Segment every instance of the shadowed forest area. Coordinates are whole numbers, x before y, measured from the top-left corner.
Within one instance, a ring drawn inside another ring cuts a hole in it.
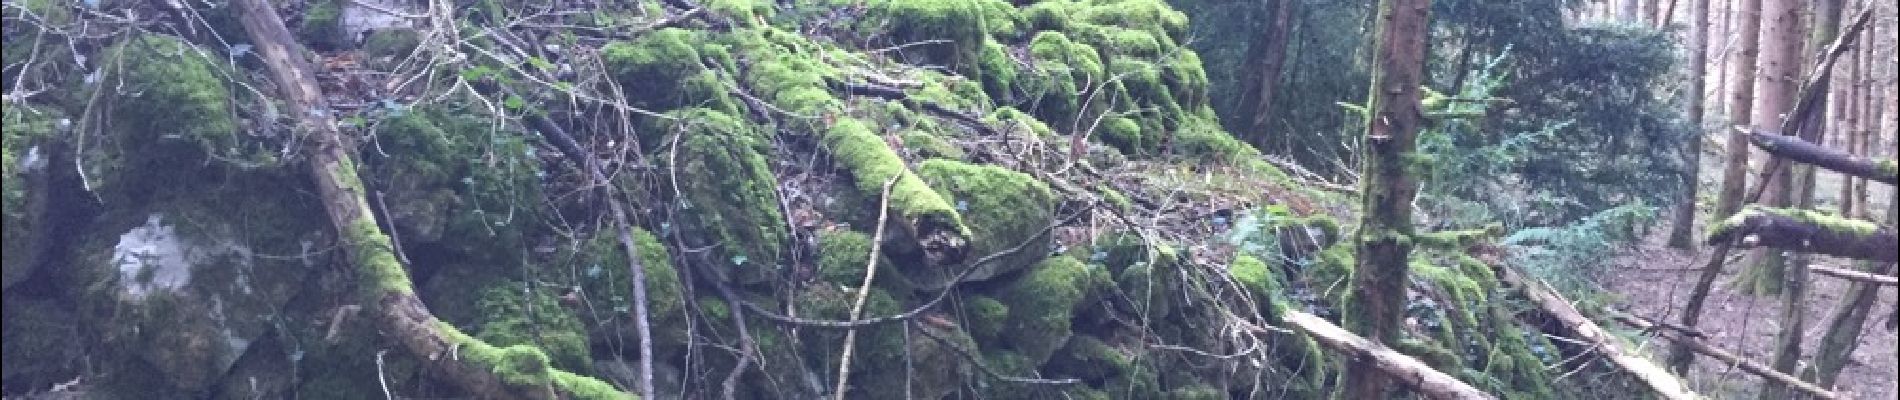
[[[1852,0],[4,0],[0,5],[4,314],[0,399],[1880,399],[1900,397],[1896,231],[1897,5]]]

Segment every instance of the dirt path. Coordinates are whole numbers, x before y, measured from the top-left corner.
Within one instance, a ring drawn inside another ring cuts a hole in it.
[[[1685,268],[1703,262],[1688,252],[1664,248],[1658,235],[1635,249],[1617,257],[1605,289],[1618,299],[1619,307],[1641,316],[1656,317],[1679,311],[1694,283],[1696,272]],[[1731,283],[1738,268],[1732,264],[1717,282],[1698,328],[1711,336],[1710,343],[1752,360],[1765,363],[1772,359],[1771,347],[1779,329],[1780,299],[1773,296],[1749,296],[1738,293]],[[1892,288],[1882,290],[1859,345],[1835,387],[1846,399],[1900,399],[1900,361],[1896,355],[1897,333],[1885,329],[1885,321],[1895,307],[1896,292]],[[1761,379],[1713,360],[1700,358],[1688,379],[1697,392],[1715,398],[1755,398]],[[1824,332],[1826,322],[1848,285],[1840,279],[1816,276],[1807,304],[1808,330],[1804,345],[1804,356],[1811,356]],[[1660,360],[1669,344],[1656,339],[1643,346]],[[1845,266],[1847,262],[1826,258],[1824,265]]]

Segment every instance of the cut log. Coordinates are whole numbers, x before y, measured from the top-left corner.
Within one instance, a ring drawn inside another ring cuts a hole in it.
[[[1354,359],[1372,366],[1383,372],[1393,380],[1428,398],[1437,399],[1491,399],[1496,398],[1448,375],[1434,369],[1420,361],[1351,333],[1317,316],[1294,310],[1287,310],[1283,320],[1294,329],[1307,335],[1323,345],[1349,354]]]
[[[1790,388],[1801,391],[1820,399],[1840,399],[1838,394],[1788,374],[1776,371],[1767,365],[1741,358],[1733,354],[1705,343],[1700,340],[1688,337],[1674,330],[1658,329],[1655,324],[1643,318],[1620,313],[1611,315],[1613,318],[1632,327],[1654,332],[1659,336],[1680,344],[1697,353],[1710,357],[1739,369],[1785,385]]]
[[[1890,262],[1900,259],[1900,247],[1895,246],[1897,238],[1893,228],[1863,221],[1806,210],[1751,206],[1710,228],[1709,245],[1739,242],[1742,247],[1762,246],[1806,253],[1825,254],[1856,259]]]
[[[390,237],[378,228],[350,153],[351,146],[342,135],[318,85],[306,51],[285,26],[271,3],[264,0],[241,0],[233,3],[234,10],[285,101],[314,145],[306,146],[307,165],[342,246],[361,275],[364,294],[375,309],[380,329],[411,353],[427,372],[453,384],[475,397],[543,399],[561,397],[602,398],[631,398],[602,381],[551,368],[545,354],[529,346],[498,348],[473,338],[434,316],[415,293],[405,267],[397,260]]]
[[[1871,284],[1887,286],[1900,286],[1900,277],[1830,267],[1820,266],[1809,266],[1810,271],[1819,274]]]
[[[1501,282],[1522,291],[1528,298],[1548,315],[1564,325],[1567,336],[1591,345],[1592,349],[1616,366],[1642,381],[1662,399],[1694,399],[1698,398],[1680,378],[1651,361],[1623,348],[1609,334],[1579,312],[1565,299],[1539,282],[1527,277],[1507,266],[1496,266],[1495,270]]]
[[[1845,174],[1890,184],[1896,184],[1896,164],[1894,160],[1874,160],[1806,141],[1795,137],[1757,131],[1751,131],[1749,136],[1750,142],[1775,156],[1783,157],[1796,162],[1804,163]]]

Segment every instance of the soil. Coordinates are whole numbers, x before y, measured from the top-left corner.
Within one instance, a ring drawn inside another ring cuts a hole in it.
[[[1616,307],[1644,317],[1674,319],[1693,286],[1699,266],[1705,261],[1695,253],[1663,247],[1663,235],[1656,235],[1635,248],[1617,257],[1604,287],[1617,298]],[[1740,267],[1731,263],[1717,281],[1697,328],[1710,335],[1708,343],[1764,365],[1772,360],[1772,347],[1780,326],[1781,301],[1778,296],[1752,296],[1741,293],[1733,282]],[[1859,343],[1834,388],[1845,399],[1900,399],[1900,358],[1896,332],[1886,328],[1886,321],[1896,307],[1896,293],[1891,287],[1881,290]],[[1700,356],[1687,379],[1696,392],[1712,398],[1755,398],[1763,379],[1720,362]],[[1848,286],[1847,281],[1815,274],[1806,304],[1807,328],[1803,346],[1804,365],[1809,362],[1826,328],[1827,321]],[[1669,347],[1665,340],[1652,339],[1641,346],[1657,360],[1661,360]],[[1849,267],[1849,261],[1819,257],[1819,264],[1840,267]],[[1704,258],[1709,248],[1698,248]]]

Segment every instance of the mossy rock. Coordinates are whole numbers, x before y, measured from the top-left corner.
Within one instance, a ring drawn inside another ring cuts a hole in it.
[[[483,288],[477,306],[480,317],[478,328],[473,330],[473,337],[495,346],[528,346],[538,350],[540,357],[550,360],[556,366],[567,371],[589,371],[592,366],[585,328],[579,319],[560,304],[555,293],[545,289],[531,290],[522,283],[509,282]]]
[[[38,264],[38,253],[46,235],[42,219],[49,202],[46,180],[50,178],[48,166],[52,148],[45,146],[63,117],[57,110],[45,107],[15,105],[11,102],[0,103],[0,118],[4,118],[4,125],[0,125],[0,135],[4,135],[4,148],[0,148],[0,194],[4,194],[4,208],[0,208],[0,245],[5,249],[0,254],[1,287],[8,288],[27,278]]]
[[[1061,350],[1055,353],[1043,369],[1052,375],[1079,379],[1094,385],[1100,385],[1110,379],[1125,376],[1131,373],[1130,369],[1136,365],[1129,355],[1108,345],[1096,337],[1087,335],[1077,335],[1070,338]]]
[[[1246,289],[1255,306],[1268,321],[1278,321],[1286,304],[1277,298],[1285,285],[1280,274],[1264,262],[1250,255],[1237,255],[1229,267],[1229,272],[1236,282]]]
[[[915,63],[957,66],[969,66],[977,59],[979,51],[989,38],[989,29],[985,21],[986,10],[979,0],[881,0],[870,3],[863,24],[867,29],[887,28],[890,39],[897,44],[931,41],[945,41],[946,43],[926,45],[905,53],[919,55]]]
[[[996,298],[1009,308],[1002,335],[1004,343],[989,343],[985,346],[1006,348],[1027,358],[1032,366],[1041,366],[1071,338],[1071,324],[1080,306],[1087,304],[1089,299],[1100,296],[1107,281],[1105,271],[1069,257],[1063,256],[1048,259],[1036,265],[996,293]]]
[[[608,44],[601,49],[601,58],[616,82],[622,86],[633,106],[656,111],[667,111],[684,107],[703,107],[729,113],[737,112],[737,107],[727,93],[727,80],[703,65],[700,45],[708,40],[703,32],[674,28],[666,28],[645,34],[635,40]],[[658,142],[651,136],[645,136],[642,142]],[[642,143],[651,146],[656,143]]]
[[[366,183],[386,196],[383,202],[402,242],[408,249],[427,244],[440,244],[458,255],[486,259],[519,259],[524,246],[496,246],[492,243],[528,243],[526,230],[513,228],[539,226],[543,169],[532,137],[515,130],[492,130],[489,122],[457,104],[406,110],[375,125],[378,151],[366,153],[360,160],[367,168],[360,174]]]
[[[141,201],[159,191],[184,186],[209,174],[214,164],[205,161],[213,155],[226,160],[247,160],[266,164],[277,149],[259,150],[256,143],[241,142],[233,112],[233,101],[220,70],[190,44],[170,35],[144,34],[126,37],[105,51],[101,65],[119,65],[108,78],[115,85],[97,85],[89,90],[113,90],[108,117],[117,122],[103,139],[89,143],[81,159],[91,188],[109,204]]]
[[[80,327],[77,320],[70,317],[70,310],[64,309],[58,302],[51,300],[19,298],[9,295],[3,303],[5,312],[4,337],[0,360],[0,374],[6,393],[21,393],[46,389],[55,384],[67,381],[83,366],[74,362],[81,357]]]
[[[297,28],[297,34],[300,40],[312,49],[320,51],[335,51],[352,47],[355,43],[346,31],[342,23],[343,7],[344,0],[317,0],[307,4]]]
[[[1039,235],[1053,220],[1054,196],[1045,184],[1028,175],[997,166],[968,164],[955,160],[932,159],[922,162],[917,171],[918,175],[948,202],[954,205],[972,233],[971,252],[983,255],[1001,253],[1021,245],[1021,250],[983,265],[955,266],[947,268],[932,267],[906,269],[906,275],[923,288],[934,289],[954,284],[950,279],[965,268],[976,268],[964,277],[964,281],[980,281],[1025,268],[1047,256],[1050,242],[1049,235]]]
[[[913,151],[920,157],[927,158],[938,158],[954,160],[962,160],[967,156],[963,149],[935,134],[916,130],[907,130],[899,135],[906,149]]]
[[[372,58],[388,57],[392,63],[399,61],[413,52],[420,45],[421,35],[416,29],[383,29],[371,32],[365,40],[362,46],[364,53]]]
[[[1000,336],[1004,331],[1009,317],[1009,306],[992,297],[983,295],[972,295],[966,298],[963,311],[965,316],[964,323],[966,328],[977,341],[984,343],[998,343],[1004,338]]]
[[[633,300],[629,267],[624,248],[612,227],[600,231],[572,256],[580,260],[573,267],[580,271],[578,278],[582,296],[598,313],[597,318],[583,319],[588,325],[589,337],[593,346],[625,346],[637,340],[636,324],[631,306]],[[686,335],[687,311],[685,307],[684,288],[667,248],[651,233],[641,228],[632,228],[631,236],[646,278],[648,310],[656,355],[663,360],[685,349],[688,339]],[[565,266],[554,266],[567,271]]]
[[[679,228],[688,247],[713,247],[713,261],[722,264],[715,270],[728,274],[722,278],[745,284],[765,282],[780,271],[780,252],[787,239],[776,190],[778,179],[773,175],[766,158],[771,144],[751,126],[732,116],[715,110],[693,108],[674,112],[685,125],[677,157],[678,185]]]

